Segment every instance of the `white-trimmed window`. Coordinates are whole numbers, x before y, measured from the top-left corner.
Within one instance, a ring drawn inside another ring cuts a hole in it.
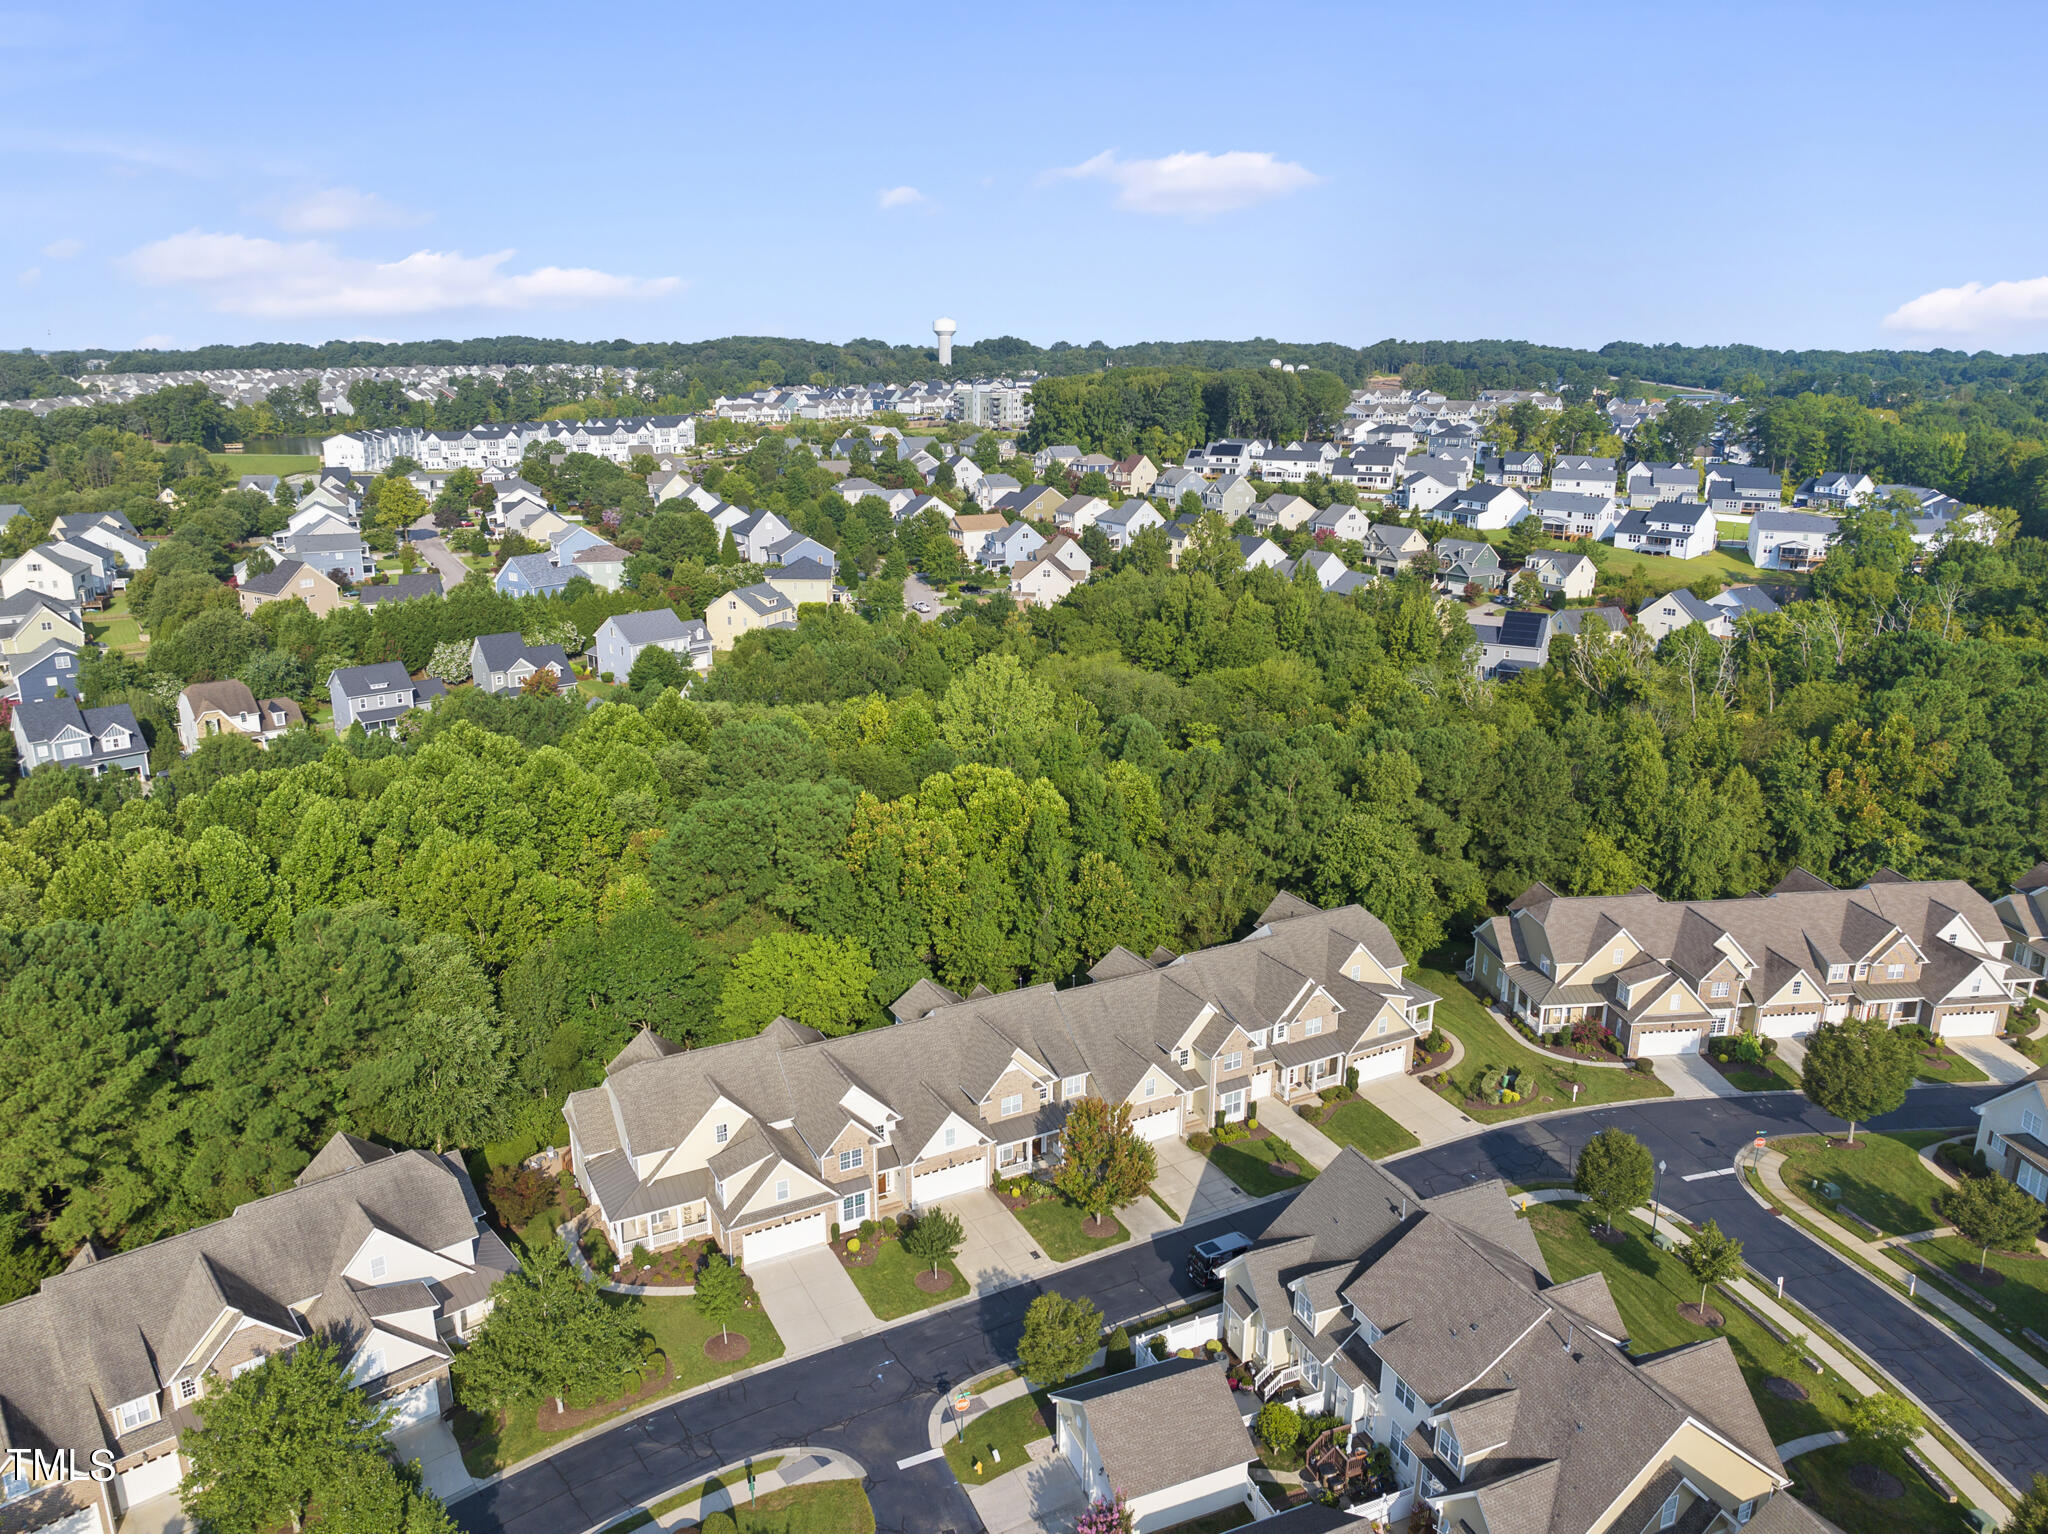
[[[1062,1079],[1061,1094],[1063,1100],[1072,1100],[1082,1095],[1085,1090],[1086,1078],[1085,1074],[1069,1076]]]
[[[957,1127],[949,1123],[944,1129],[942,1135],[942,1148],[949,1150],[955,1148],[957,1143]]]
[[[1221,1057],[1218,1063],[1220,1070],[1225,1073],[1235,1072],[1241,1069],[1243,1064],[1243,1056],[1241,1051],[1234,1051]]]
[[[1004,1096],[1000,1102],[1000,1112],[1002,1116],[1007,1117],[1021,1113],[1023,1105],[1022,1094],[1010,1094]]]
[[[120,1433],[125,1434],[157,1420],[158,1414],[157,1404],[154,1396],[146,1396],[120,1404],[115,1411]]]
[[[1187,1067],[1191,1062],[1192,1053],[1190,1049],[1183,1047],[1174,1052],[1176,1063],[1183,1068]]]
[[[714,1125],[714,1143],[721,1145],[727,1143],[729,1132],[728,1125],[722,1121]]]
[[[1887,964],[1886,969],[1886,978],[1890,980],[1903,979],[1905,967],[1901,962],[1897,964]]]
[[[1675,1489],[1660,1509],[1658,1526],[1660,1530],[1667,1530],[1673,1527],[1676,1522],[1678,1514],[1680,1493]]]
[[[1319,1017],[1305,1020],[1304,1027],[1304,1033],[1308,1036],[1315,1036],[1321,1034],[1323,1027],[1323,1019]]]
[[[388,1260],[382,1253],[370,1256],[368,1268],[370,1278],[374,1280],[385,1278],[388,1268]]]
[[[1626,948],[1619,946],[1615,946],[1611,951],[1611,962],[1620,963],[1624,961],[1626,956]]]
[[[178,1393],[181,1403],[189,1403],[198,1399],[201,1391],[200,1379],[196,1376],[187,1376],[178,1381]]]
[[[2023,1190],[2038,1200],[2048,1203],[2048,1176],[2031,1163],[2022,1161],[2018,1169],[2016,1181]]]
[[[838,1153],[838,1168],[842,1173],[860,1169],[864,1164],[864,1147],[855,1147],[850,1149],[843,1150]]]
[[[1273,1043],[1285,1043],[1288,1037],[1289,1025],[1283,1023],[1275,1026],[1272,1032]]]
[[[1042,1105],[1050,1103],[1052,1095],[1052,1090],[1049,1083],[1039,1083],[1037,1087],[1038,1102]]]
[[[1305,1290],[1297,1289],[1294,1294],[1293,1309],[1295,1314],[1305,1322],[1313,1324],[1314,1314],[1312,1303],[1309,1296]]]
[[[1723,980],[1713,982],[1711,988],[1711,996],[1716,999],[1726,998],[1729,994],[1730,989],[1729,982]]]
[[[1393,1392],[1398,1403],[1406,1410],[1412,1412],[1417,1409],[1418,1399],[1414,1391],[1396,1374],[1393,1378]]]
[[[1142,1096],[1147,1099],[1151,1099],[1157,1096],[1158,1081],[1157,1077],[1148,1074],[1145,1080]]]
[[[779,1203],[789,1201],[791,1190],[790,1179],[777,1179],[775,1186],[775,1201]]]
[[[1738,1525],[1746,1525],[1753,1515],[1755,1504],[1755,1499],[1744,1501],[1738,1508],[1736,1514]]]
[[[867,1194],[864,1189],[842,1198],[842,1224],[857,1224],[867,1216]]]

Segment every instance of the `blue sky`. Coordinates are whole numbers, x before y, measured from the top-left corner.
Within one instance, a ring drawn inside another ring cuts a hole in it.
[[[2035,104],[2048,26],[2043,7],[1856,5],[1116,5],[984,7],[439,6],[360,0],[348,7],[122,6],[0,11],[0,133],[9,149],[0,235],[0,345],[20,347],[498,334],[682,340],[735,333],[926,340],[934,315],[955,316],[962,340],[1009,332],[1042,342],[1268,336],[1293,341],[1506,337],[1594,347],[1612,339],[1791,346],[2048,348],[2048,159]]]

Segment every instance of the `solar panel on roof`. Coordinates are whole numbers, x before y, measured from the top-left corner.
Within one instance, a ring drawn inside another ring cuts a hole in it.
[[[1547,614],[1527,611],[1511,611],[1502,616],[1500,627],[1501,642],[1504,646],[1530,648],[1541,644]]]

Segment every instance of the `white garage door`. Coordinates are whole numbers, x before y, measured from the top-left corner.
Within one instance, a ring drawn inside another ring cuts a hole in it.
[[[1807,1012],[1764,1017],[1760,1025],[1765,1036],[1775,1038],[1802,1037],[1813,1032],[1819,1023],[1819,1013]]]
[[[912,1182],[912,1201],[914,1205],[923,1206],[951,1196],[985,1187],[987,1183],[987,1164],[985,1160],[977,1160],[938,1171],[914,1175]]]
[[[1179,1106],[1167,1112],[1157,1112],[1132,1120],[1132,1130],[1138,1138],[1149,1141],[1157,1141],[1171,1138],[1179,1135],[1182,1115]]]
[[[1372,1080],[1402,1074],[1407,1053],[1399,1048],[1357,1058],[1353,1063],[1361,1083]]]
[[[815,1214],[780,1225],[745,1234],[742,1241],[741,1260],[743,1265],[751,1266],[809,1246],[821,1245],[827,1241],[829,1232],[826,1212],[822,1210]]]
[[[1701,1029],[1692,1029],[1640,1034],[1638,1038],[1637,1053],[1646,1056],[1666,1056],[1698,1051],[1702,1035]]]
[[[120,1478],[121,1503],[124,1510],[144,1501],[176,1491],[182,1479],[181,1458],[177,1453],[169,1453],[123,1474]]]
[[[1940,1022],[1940,1036],[1947,1037],[1989,1036],[1995,1033],[1997,1026],[1997,1013],[1992,1011],[1982,1011],[1950,1014]]]

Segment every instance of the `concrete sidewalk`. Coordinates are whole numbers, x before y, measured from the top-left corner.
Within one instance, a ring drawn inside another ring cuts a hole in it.
[[[1837,1431],[1826,1431],[1808,1435],[1774,1446],[1781,1461],[1788,1461],[1801,1455],[1848,1441],[1847,1434]]]
[[[660,1497],[650,1499],[648,1506],[697,1487],[706,1489],[655,1518],[654,1526],[665,1530],[698,1523],[711,1513],[732,1510],[749,1497],[745,1476],[748,1461],[741,1461],[687,1482]],[[791,1486],[840,1479],[865,1479],[867,1469],[849,1455],[833,1449],[798,1447],[782,1452],[775,1467],[757,1472],[753,1497]],[[584,1534],[598,1534],[631,1514],[624,1514],[594,1526]],[[754,1458],[755,1464],[776,1457],[765,1453]],[[713,1480],[732,1484],[711,1487]]]

